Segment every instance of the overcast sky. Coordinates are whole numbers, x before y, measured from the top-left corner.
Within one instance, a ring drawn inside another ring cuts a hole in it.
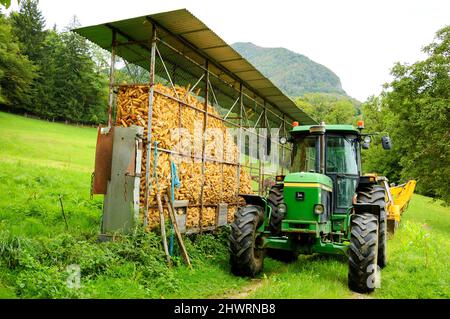
[[[390,80],[389,71],[396,61],[412,63],[424,57],[420,49],[432,41],[435,33],[438,29],[450,23],[450,1],[446,0],[389,0],[317,0],[313,1],[259,0],[229,0],[219,1],[191,0],[187,1],[171,0],[93,0],[89,1],[61,0],[40,0],[40,7],[46,17],[48,28],[56,24],[60,28],[68,24],[74,14],[84,26],[182,8],[187,8],[228,43],[241,42],[250,42],[265,47],[283,47],[304,55],[315,61],[328,67],[340,77],[343,88],[348,94],[362,101],[371,95],[380,93],[382,84]]]

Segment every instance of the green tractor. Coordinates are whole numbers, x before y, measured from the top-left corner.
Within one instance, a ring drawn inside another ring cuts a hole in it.
[[[295,261],[299,254],[335,254],[349,256],[348,285],[351,290],[362,293],[372,292],[379,284],[379,270],[387,265],[386,249],[387,229],[386,212],[387,198],[385,189],[374,176],[362,176],[361,161],[361,148],[369,148],[370,135],[361,133],[365,123],[360,121],[357,128],[351,125],[330,125],[300,126],[295,122],[289,138],[293,146],[290,173],[284,176],[277,176],[275,185],[270,189],[268,197],[253,195],[241,195],[247,204],[239,208],[231,225],[230,246],[230,261],[232,273],[239,276],[255,276],[262,271],[264,258],[266,254],[273,258],[288,261]],[[391,149],[391,143],[388,136],[383,136],[382,143],[384,149]]]

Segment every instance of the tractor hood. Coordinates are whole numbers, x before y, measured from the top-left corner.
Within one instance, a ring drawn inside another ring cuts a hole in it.
[[[284,182],[285,186],[296,186],[295,183],[300,183],[304,184],[305,183],[318,184],[317,186],[321,188],[325,188],[325,190],[331,191],[333,184],[331,178],[325,175],[317,173],[299,172],[293,173],[286,175]]]
[[[282,222],[282,231],[291,232],[299,232],[298,228],[305,228],[307,224],[307,232],[311,232],[317,235],[317,223],[324,223],[329,220],[331,213],[330,209],[330,204],[332,189],[332,180],[324,174],[314,173],[299,172],[290,174],[285,177],[283,191],[284,201],[286,205],[286,213],[285,218]],[[315,210],[317,206],[322,206],[322,213],[316,214]]]

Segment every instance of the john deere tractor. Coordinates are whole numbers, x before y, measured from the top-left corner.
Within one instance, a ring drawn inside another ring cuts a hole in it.
[[[351,290],[363,293],[372,292],[376,287],[380,268],[386,267],[386,206],[388,201],[385,188],[378,177],[362,175],[361,164],[361,148],[368,148],[371,136],[362,133],[364,123],[359,121],[357,129],[351,125],[330,125],[300,126],[294,122],[288,141],[293,145],[290,173],[284,176],[277,176],[275,185],[271,188],[267,197],[252,195],[240,195],[245,199],[246,205],[239,208],[231,225],[230,246],[230,262],[232,272],[236,275],[253,277],[262,271],[265,255],[286,261],[295,261],[299,254],[340,254],[348,257],[348,285]],[[382,143],[384,149],[390,149],[391,143],[388,136],[383,136]]]

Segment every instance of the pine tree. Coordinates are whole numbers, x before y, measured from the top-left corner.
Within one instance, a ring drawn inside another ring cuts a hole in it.
[[[14,33],[22,44],[22,52],[29,57],[30,60],[35,62],[39,60],[43,53],[42,47],[46,37],[45,25],[46,23],[42,13],[38,7],[38,2],[35,0],[26,0],[21,2],[20,8],[19,12],[13,12],[10,17],[12,21],[13,29]]]
[[[55,86],[57,91],[56,95],[60,99],[58,103],[60,108],[56,112],[65,119],[76,122],[94,122],[102,121],[106,118],[105,111],[107,95],[105,89],[107,87],[106,76],[102,73],[96,71],[98,69],[92,58],[92,51],[89,43],[83,38],[70,30],[80,25],[75,16],[72,22],[60,36],[62,48],[55,59],[58,71],[55,74]]]
[[[48,32],[44,30],[45,26],[45,20],[41,12],[38,7],[38,2],[35,0],[25,0],[21,2],[19,12],[11,12],[10,17],[14,35],[19,39],[21,50],[35,66],[37,75],[31,84],[30,91],[32,103],[25,105],[26,110],[35,114],[46,118],[48,114],[48,102],[52,96],[52,87],[47,85],[47,80],[48,70],[53,67],[43,61],[49,62],[46,56],[47,54],[44,47]]]
[[[30,86],[35,76],[35,69],[31,62],[21,53],[18,42],[12,32],[11,27],[6,18],[0,13],[0,98],[0,106],[12,110],[16,109],[26,110],[26,105],[30,104]]]

